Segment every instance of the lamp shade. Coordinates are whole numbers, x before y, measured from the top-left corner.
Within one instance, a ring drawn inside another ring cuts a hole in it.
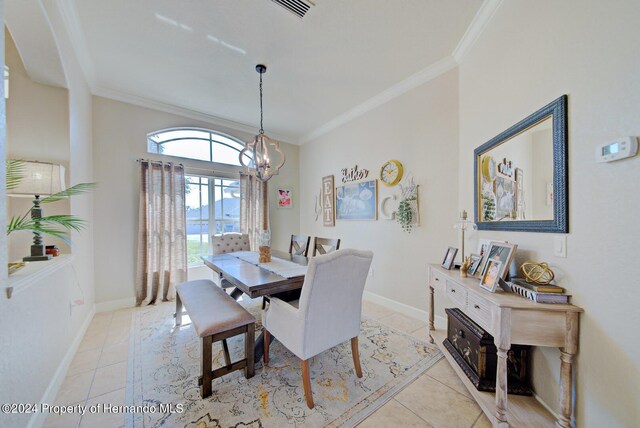
[[[48,196],[62,191],[66,189],[64,180],[65,170],[63,166],[51,163],[32,161],[24,161],[21,166],[20,173],[21,178],[17,186],[7,190],[7,196],[21,197]]]

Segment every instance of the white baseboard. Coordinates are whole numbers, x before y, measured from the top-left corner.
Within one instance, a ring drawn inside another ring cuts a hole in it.
[[[68,371],[68,369],[91,322],[95,313],[95,305],[94,305],[83,322],[73,341],[69,347],[63,359],[59,365],[41,399],[39,403],[55,403],[56,397]],[[43,425],[48,414],[41,412],[33,414],[28,423],[26,428],[35,428]]]
[[[126,308],[130,308],[135,306],[135,297],[128,297],[130,298],[100,302],[95,304],[95,309],[96,313],[111,311]]]
[[[396,301],[388,298],[365,290],[363,296],[365,300],[375,303],[410,317],[423,321],[428,321],[428,312]],[[445,329],[447,325],[446,318],[435,314],[434,320],[434,324],[437,329]]]

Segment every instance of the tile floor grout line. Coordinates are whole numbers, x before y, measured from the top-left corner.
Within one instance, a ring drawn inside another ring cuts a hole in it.
[[[84,406],[88,402],[90,393],[93,386],[98,368],[97,366],[94,370],[92,379],[91,383],[87,392],[87,395],[84,401]],[[98,365],[102,355],[104,347],[104,341],[100,349],[100,354],[98,358]],[[76,428],[80,428],[83,418],[84,420],[84,415],[81,415]],[[110,328],[113,317],[113,311],[111,311],[111,316],[109,320],[109,324],[107,328],[108,331]],[[104,340],[106,341],[106,335]],[[108,332],[107,335],[108,337]]]
[[[473,399],[462,393],[456,390],[456,389],[434,377],[427,372],[425,372],[425,375],[429,376],[430,378],[443,385],[450,389],[457,394],[474,403],[477,404],[477,402]],[[480,410],[482,414],[482,409],[480,409]]]
[[[433,427],[433,425],[417,414],[398,400],[394,397],[391,399],[403,407],[411,413],[413,414],[428,425],[428,426]]]

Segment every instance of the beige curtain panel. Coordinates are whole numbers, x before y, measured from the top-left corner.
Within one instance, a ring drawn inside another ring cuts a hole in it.
[[[265,206],[265,200],[264,196],[267,190],[267,182],[261,182],[254,176],[242,173],[240,179],[240,226],[241,232],[249,235],[250,245],[252,251],[258,251],[260,232],[263,228],[264,216],[266,210],[267,218],[267,230],[268,228],[268,207]]]
[[[180,165],[144,160],[140,160],[140,177],[139,220],[136,285],[136,302],[137,306],[175,299],[175,286],[187,280],[186,236],[185,181],[184,168]]]

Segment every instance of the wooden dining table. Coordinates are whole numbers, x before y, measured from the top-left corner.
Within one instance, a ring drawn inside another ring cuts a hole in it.
[[[252,298],[264,296],[288,296],[302,288],[305,276],[301,275],[288,278],[277,274],[250,262],[237,257],[230,253],[211,255],[202,257],[204,264],[234,286],[231,296],[238,300],[243,293]],[[292,262],[305,267],[308,263],[308,258],[300,255],[293,255],[287,252],[272,250],[271,255],[276,258]],[[255,361],[259,361],[263,354],[264,344],[264,338],[262,333],[255,339]]]

